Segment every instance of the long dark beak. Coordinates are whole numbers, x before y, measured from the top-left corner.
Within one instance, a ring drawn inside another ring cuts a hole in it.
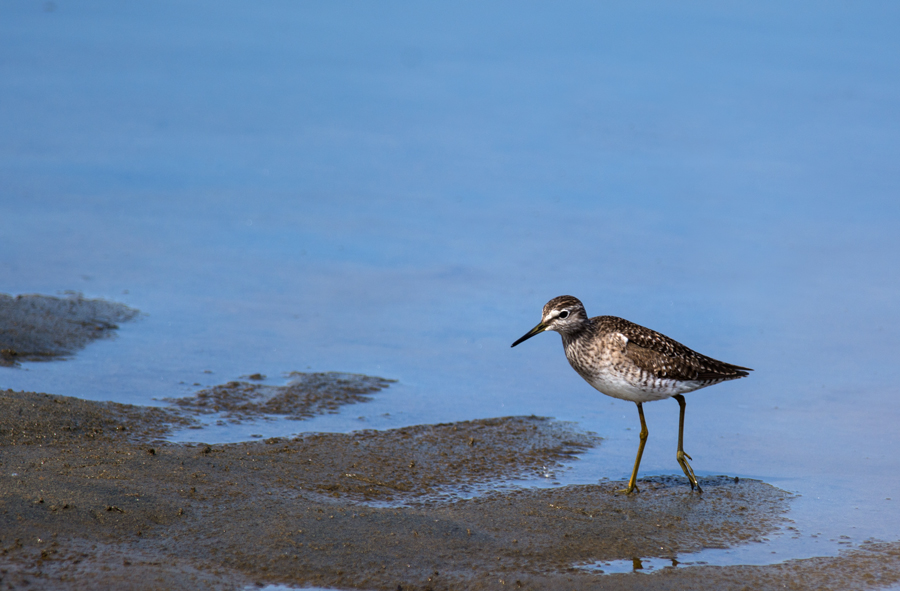
[[[513,343],[510,347],[513,347],[546,330],[546,325],[542,322],[541,322],[526,334]]]

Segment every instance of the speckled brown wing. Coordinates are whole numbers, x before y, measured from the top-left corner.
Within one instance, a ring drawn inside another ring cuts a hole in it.
[[[633,363],[657,377],[685,381],[717,382],[745,377],[751,369],[722,362],[703,355],[660,333],[617,317],[600,317],[593,320],[601,322],[604,331],[613,331],[621,333],[628,339],[625,354]]]

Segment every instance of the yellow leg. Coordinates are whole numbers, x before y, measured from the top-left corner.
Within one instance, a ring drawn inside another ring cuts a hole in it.
[[[640,442],[632,474],[627,487],[628,488],[617,491],[627,494],[640,491],[636,485],[636,480],[643,452],[648,435],[648,430],[645,422],[644,415],[641,403],[636,403],[638,409],[641,425],[640,438]]]
[[[684,452],[683,447],[683,442],[684,420],[686,405],[685,399],[682,395],[678,394],[673,397],[678,401],[680,407],[679,430],[678,441],[677,460],[688,479],[692,490],[696,487],[698,494],[703,492],[698,482],[690,465],[687,460],[692,459],[689,455]]]

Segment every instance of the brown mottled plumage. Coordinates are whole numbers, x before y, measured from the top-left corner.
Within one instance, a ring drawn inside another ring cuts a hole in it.
[[[636,490],[636,477],[647,434],[642,407],[643,402],[675,397],[680,406],[679,441],[677,458],[692,487],[701,490],[687,460],[691,457],[683,452],[684,393],[722,382],[747,376],[751,369],[722,362],[701,354],[660,333],[617,317],[607,316],[588,318],[583,305],[576,297],[561,296],[551,300],[544,306],[541,323],[514,343],[513,347],[541,332],[552,330],[561,334],[566,355],[572,367],[589,383],[600,392],[613,397],[632,401],[637,404],[642,426],[641,441],[634,469],[626,493]]]

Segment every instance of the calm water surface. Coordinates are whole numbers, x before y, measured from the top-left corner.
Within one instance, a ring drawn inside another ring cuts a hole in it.
[[[511,351],[509,344],[538,322],[544,302],[562,293],[579,296],[591,315],[614,314],[657,329],[706,354],[755,369],[750,378],[689,394],[685,445],[698,475],[726,474],[760,479],[799,494],[790,516],[796,529],[710,559],[722,563],[764,563],[837,552],[867,539],[900,539],[900,420],[898,315],[900,235],[900,7],[892,3],[840,4],[572,3],[561,9],[519,2],[428,7],[414,3],[122,3],[0,3],[0,292],[54,294],[69,290],[126,303],[145,313],[111,341],[95,343],[69,361],[0,369],[0,386],[145,405],[260,371],[275,385],[291,370],[360,372],[400,380],[369,403],[302,423],[286,421],[182,434],[218,442],[310,430],[344,431],[521,414],[554,416],[606,437],[602,445],[543,484],[627,478],[638,442],[635,405],[599,395],[567,366],[557,334],[542,335]],[[641,474],[676,474],[677,403],[664,401],[645,406],[650,434]]]

